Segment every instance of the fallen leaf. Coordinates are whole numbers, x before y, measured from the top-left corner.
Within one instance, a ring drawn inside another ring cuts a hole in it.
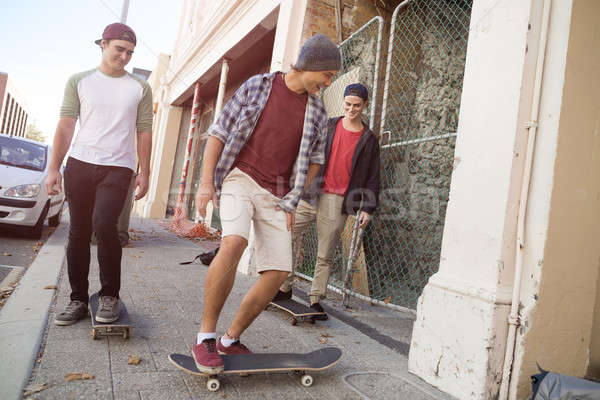
[[[57,289],[57,285],[48,285],[43,288],[45,289],[51,290],[55,290]]]
[[[320,337],[327,338],[332,338],[333,336],[329,334],[325,333],[320,335],[322,336]]]
[[[68,382],[78,380],[90,380],[95,378],[94,375],[82,373],[69,373],[65,376],[65,380]]]
[[[25,392],[22,396],[29,396],[36,393],[40,392],[48,388],[47,384],[45,383],[34,383],[36,384],[31,384],[25,388]]]
[[[14,288],[12,287],[4,287],[0,288],[0,295],[4,295],[12,293],[14,290]]]
[[[140,363],[141,359],[139,356],[136,356],[130,355],[128,360],[128,364],[131,365],[137,365]]]
[[[325,344],[327,343],[327,339],[323,338],[320,338],[319,341],[321,344]]]
[[[388,296],[384,301],[385,304],[387,304],[391,302],[392,298],[391,296]]]
[[[221,396],[224,400],[225,398],[226,400],[227,396],[226,394],[222,394]]]
[[[38,246],[42,246],[44,243],[41,241],[39,241],[34,245]]]
[[[3,255],[6,256],[11,256],[11,253],[7,252],[4,252]]]

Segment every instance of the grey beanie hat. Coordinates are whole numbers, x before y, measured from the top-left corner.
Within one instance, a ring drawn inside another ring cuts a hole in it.
[[[341,58],[339,50],[335,43],[323,34],[317,34],[311,38],[301,47],[299,56],[294,66],[296,70],[311,71],[320,71],[339,70],[341,66]]]

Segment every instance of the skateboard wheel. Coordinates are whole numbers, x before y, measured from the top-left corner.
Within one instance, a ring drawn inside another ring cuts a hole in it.
[[[92,334],[91,335],[93,340],[99,339],[98,338],[98,332],[93,327],[92,332]]]
[[[298,322],[296,318],[292,318],[290,322],[292,326],[295,326],[297,323]]]
[[[310,317],[309,320],[310,324],[315,324],[315,319],[314,317]]]
[[[306,374],[301,377],[301,384],[306,387],[311,387],[314,381],[313,377],[310,375]]]
[[[220,383],[218,379],[212,378],[207,381],[207,388],[208,390],[213,392],[217,391],[220,387]]]
[[[123,334],[123,338],[126,339],[128,339],[130,336],[130,331],[131,330],[127,329],[125,330],[124,330]]]

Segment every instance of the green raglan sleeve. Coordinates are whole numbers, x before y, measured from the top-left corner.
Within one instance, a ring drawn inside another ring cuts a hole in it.
[[[152,133],[153,111],[152,91],[150,86],[145,80],[142,84],[143,89],[142,93],[142,97],[140,102],[138,106],[137,115],[137,131],[140,132]]]
[[[60,111],[60,118],[78,118],[80,111],[80,101],[78,91],[78,83],[80,79],[79,73],[70,77],[66,85],[62,105]]]

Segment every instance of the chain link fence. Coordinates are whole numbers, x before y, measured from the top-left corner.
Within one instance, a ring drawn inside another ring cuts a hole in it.
[[[438,270],[444,222],[449,192],[472,4],[472,0],[415,0],[404,2],[394,11],[390,35],[383,102],[381,112],[381,186],[380,205],[363,236],[363,243],[355,264],[351,294],[401,308],[415,309],[417,301],[429,277]],[[370,89],[371,98],[375,99],[381,30],[367,27],[377,22],[371,21],[340,45],[344,68],[329,90],[336,93],[330,95],[341,104],[342,90],[354,77],[348,75],[358,67],[358,80]],[[348,218],[348,223],[336,250],[334,262],[336,268],[329,281],[332,289],[341,289],[351,235],[352,218]],[[311,278],[315,263],[317,247],[316,227],[305,234],[305,246],[297,261],[298,275]],[[376,103],[372,101],[368,112],[369,122],[373,125]],[[369,64],[362,61],[371,59],[373,63]]]
[[[363,110],[363,121],[373,129],[374,125],[377,106],[377,97],[379,82],[379,73],[383,26],[383,17],[375,17],[341,43],[339,47],[342,58],[342,66],[331,85],[322,94],[322,98],[330,117],[343,115],[343,93],[346,86],[352,83],[361,83],[367,87],[370,99],[368,107]],[[296,271],[298,275],[308,279],[312,279],[317,253],[317,241],[316,222],[311,227],[307,229],[304,235],[304,245],[296,258]],[[330,280],[330,289],[342,286],[343,268],[346,264],[352,233],[351,226],[354,218],[349,218],[339,243],[336,249],[334,259],[335,269]],[[369,286],[366,274],[365,253],[361,249],[357,262],[359,266],[354,281],[358,293],[369,295]]]
[[[376,99],[378,90],[378,74],[383,25],[383,17],[375,17],[368,22],[339,45],[342,61],[341,68],[329,88],[323,91],[322,98],[330,117],[343,115],[343,93],[346,86],[352,83],[361,83],[367,87],[370,99]],[[363,119],[372,129],[375,121],[376,102],[371,100],[363,115]]]

